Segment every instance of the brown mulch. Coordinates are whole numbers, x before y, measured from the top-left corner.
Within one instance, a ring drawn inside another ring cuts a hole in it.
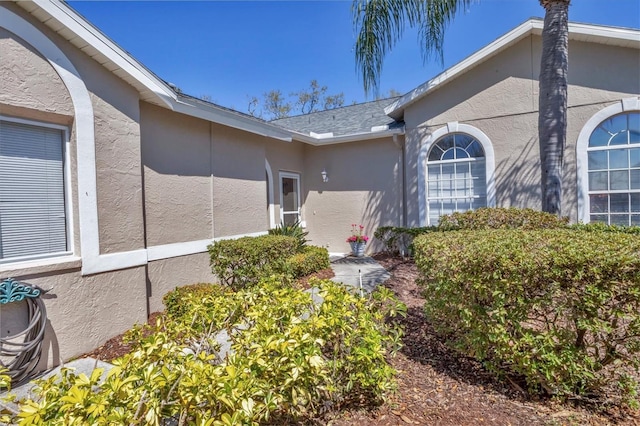
[[[640,412],[598,412],[593,409],[548,401],[537,401],[526,396],[518,384],[498,381],[476,361],[456,353],[447,348],[435,334],[425,319],[423,311],[424,300],[415,282],[418,272],[414,262],[380,254],[373,257],[393,275],[384,285],[391,289],[408,307],[407,317],[401,321],[404,325],[403,350],[390,362],[398,371],[398,392],[389,403],[373,411],[355,411],[344,413],[329,423],[334,426],[363,425],[372,426],[413,425],[449,425],[453,426],[490,425],[640,425]]]
[[[620,425],[640,426],[640,411],[599,411],[594,407],[555,403],[548,400],[536,400],[528,396],[517,383],[497,380],[482,367],[477,361],[453,352],[444,345],[424,318],[423,309],[424,300],[415,282],[418,273],[415,263],[380,254],[373,257],[393,275],[384,285],[391,289],[408,308],[407,317],[401,320],[405,330],[403,349],[390,362],[398,372],[398,391],[389,403],[372,410],[355,410],[339,413],[321,423],[334,426],[356,426],[435,425],[439,426],[514,425],[536,426],[541,425]],[[116,336],[94,351],[85,355],[108,361],[112,360],[128,352],[129,346],[122,344],[122,336]],[[334,272],[329,269],[313,275],[323,279],[332,277]],[[298,282],[302,288],[307,288],[309,277]],[[158,313],[154,313],[148,321],[153,325]]]

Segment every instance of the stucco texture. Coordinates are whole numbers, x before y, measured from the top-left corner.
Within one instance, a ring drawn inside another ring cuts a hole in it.
[[[41,120],[63,124],[69,124],[73,115],[73,106],[68,92],[59,76],[47,60],[40,55],[29,45],[17,36],[0,27],[0,114],[19,116],[36,120]]]
[[[95,349],[111,336],[121,333],[130,328],[135,322],[142,323],[147,319],[145,281],[145,268],[141,267],[90,276],[81,276],[79,269],[60,270],[53,273],[16,277],[21,282],[40,287],[45,293],[42,297],[45,303],[48,318],[42,355],[41,367],[57,365],[64,361]],[[0,329],[1,335],[6,335],[11,326],[19,326],[23,330],[26,324],[19,322],[27,317],[23,314],[13,312],[14,316],[11,322],[2,322]],[[27,306],[18,306],[14,310],[20,311]]]
[[[265,166],[265,138],[218,125],[212,124],[213,199],[214,237],[220,237],[267,231],[268,227],[267,192]],[[269,144],[278,142],[269,140]]]
[[[489,137],[495,153],[496,206],[541,208],[538,126],[538,82],[541,41],[540,36],[530,36],[459,77],[437,89],[422,99],[407,107],[405,114],[407,147],[406,151],[407,171],[407,210],[409,225],[419,226],[417,170],[425,165],[417,165],[420,148],[432,133],[449,123],[455,121],[476,127]],[[578,134],[589,118],[599,110],[621,99],[638,94],[640,90],[640,59],[637,50],[571,41],[569,47],[569,70],[567,143],[565,147],[562,215],[569,216],[572,221],[577,221],[577,200],[575,151]]]
[[[310,243],[328,248],[332,253],[349,253],[350,247],[346,240],[350,233],[352,224],[364,224],[367,235],[371,236],[377,227],[387,225],[402,226],[402,192],[401,149],[389,138],[333,145],[321,147],[305,146],[305,159],[306,181],[304,193],[304,202]],[[323,183],[320,172],[324,169],[328,172],[329,182]],[[367,252],[376,251],[373,242],[367,246]]]
[[[147,269],[148,289],[148,301],[150,313],[164,310],[162,299],[165,294],[180,286],[199,283],[212,283],[217,281],[216,277],[212,274],[208,253],[202,253],[193,255],[176,257],[157,261],[150,262]]]
[[[144,169],[144,189],[147,243],[150,246],[191,241],[212,238],[212,188],[211,139],[210,124],[206,121],[173,113],[167,110],[145,103],[141,103],[141,131],[142,161]]]

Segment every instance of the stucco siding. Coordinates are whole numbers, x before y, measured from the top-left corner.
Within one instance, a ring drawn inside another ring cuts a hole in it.
[[[267,231],[268,227],[266,176],[265,171],[265,138],[213,124],[212,124],[213,193],[214,237],[220,237]],[[275,140],[268,143],[277,143]]]
[[[141,133],[142,159],[144,170],[144,181],[147,245],[151,246],[200,240],[212,238],[212,194],[211,145],[210,122],[173,113],[167,110],[145,103],[141,103]]]
[[[95,123],[96,160],[100,253],[113,253],[144,248],[141,169],[140,162],[140,124],[95,95],[91,97],[94,105]],[[130,100],[137,103],[137,97]]]
[[[148,300],[150,313],[164,310],[164,306],[162,300],[163,296],[177,287],[197,283],[212,283],[217,281],[216,277],[212,274],[210,264],[208,252],[186,256],[182,256],[173,258],[150,262],[148,266],[149,299]]]
[[[73,115],[73,106],[68,92],[59,76],[51,66],[48,61],[39,54],[29,45],[16,35],[0,27],[0,114],[19,116],[32,119],[50,121],[62,124],[69,124]]]
[[[32,276],[15,276],[16,279],[41,288],[46,291],[43,297],[46,306],[48,319],[42,353],[41,367],[57,365],[62,362],[90,351],[102,344],[109,338],[125,331],[137,322],[142,323],[146,321],[147,315],[146,309],[145,268],[140,267],[90,276],[81,276],[78,267]],[[1,321],[0,330],[5,337],[9,326],[21,325],[24,329],[25,324],[19,324],[20,318],[12,315],[17,312],[2,312],[3,316],[12,317],[12,321]]]
[[[407,196],[409,225],[419,226],[418,182],[418,158],[420,148],[432,133],[451,122],[458,122],[474,126],[490,138],[495,155],[496,206],[541,209],[538,131],[538,83],[540,48],[540,37],[531,36],[480,65],[473,70],[436,90],[421,100],[409,106],[405,112],[407,139]],[[596,112],[612,103],[640,92],[640,57],[637,50],[571,41],[570,46],[567,131],[567,143],[565,147],[562,215],[569,216],[572,221],[577,221],[576,157],[575,150],[579,132],[590,117]]]
[[[323,147],[305,146],[305,170],[307,171],[304,195],[304,200],[310,243],[328,248],[331,253],[348,253],[350,249],[346,239],[350,234],[352,224],[364,224],[367,235],[371,236],[377,227],[385,225],[401,226],[402,222],[401,150],[394,144],[391,138],[332,145]],[[320,173],[324,167],[329,175],[329,182],[323,184]],[[375,248],[370,244],[367,251],[371,252]]]

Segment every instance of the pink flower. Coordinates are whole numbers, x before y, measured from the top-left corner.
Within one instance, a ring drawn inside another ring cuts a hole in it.
[[[364,234],[364,226],[362,225],[352,224],[351,234],[352,234],[346,241],[350,243],[367,243],[369,239],[369,237],[365,235]]]

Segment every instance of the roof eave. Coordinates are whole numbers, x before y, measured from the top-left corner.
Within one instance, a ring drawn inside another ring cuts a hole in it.
[[[213,104],[207,105],[203,105],[190,99],[180,97],[171,105],[174,111],[230,127],[263,136],[287,142],[292,142],[292,132],[278,126],[222,108],[218,107]]]
[[[375,132],[370,132],[354,133],[352,134],[320,138],[297,132],[292,132],[293,139],[315,146],[321,146],[369,140],[391,137],[395,135],[404,135],[404,127]]]
[[[16,1],[20,6],[79,49],[138,90],[141,100],[181,113],[256,134],[290,142],[291,133],[277,126],[211,105],[205,105],[189,101],[177,94],[171,87],[106,36],[75,11],[62,1],[52,0]]]

